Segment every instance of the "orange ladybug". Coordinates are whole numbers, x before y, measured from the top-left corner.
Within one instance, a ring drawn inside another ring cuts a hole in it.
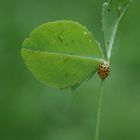
[[[110,73],[110,69],[109,62],[105,61],[102,61],[99,65],[98,70],[98,74],[99,76],[102,80],[106,78],[106,76],[107,78]]]

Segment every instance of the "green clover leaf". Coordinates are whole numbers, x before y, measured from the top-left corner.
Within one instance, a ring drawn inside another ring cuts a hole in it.
[[[87,80],[95,74],[97,70],[102,57],[102,52],[97,41],[93,38],[92,34],[88,31],[86,27],[83,26],[76,22],[70,21],[61,21],[51,22],[41,25],[32,31],[29,37],[23,41],[22,56],[28,68],[37,79],[41,82],[48,86],[62,89],[67,88],[71,88],[77,85],[79,85],[86,80]]]

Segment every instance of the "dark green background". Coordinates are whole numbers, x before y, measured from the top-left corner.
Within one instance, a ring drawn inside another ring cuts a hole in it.
[[[73,93],[69,91],[61,91],[54,89],[47,88],[34,79],[34,78],[25,66],[20,54],[21,46],[22,42],[35,27],[45,22],[64,19],[68,19],[77,21],[86,26],[91,30],[98,41],[102,41],[101,22],[101,14],[102,0],[0,0],[0,140],[93,140],[94,136],[96,119],[96,112],[98,97],[98,89],[100,81],[97,74],[77,91]],[[102,114],[100,140],[140,140],[140,0],[134,0],[122,21],[119,28],[118,40],[113,51],[111,62],[111,76],[106,80],[104,98],[102,110]]]

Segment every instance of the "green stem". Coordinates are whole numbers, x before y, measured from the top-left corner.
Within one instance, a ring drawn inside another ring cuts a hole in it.
[[[100,84],[100,88],[99,86],[100,90],[100,92],[98,104],[97,113],[97,119],[96,117],[97,121],[96,119],[96,125],[95,136],[95,140],[99,140],[100,128],[101,112],[102,105],[103,97],[103,90],[104,84],[104,80],[102,80]]]

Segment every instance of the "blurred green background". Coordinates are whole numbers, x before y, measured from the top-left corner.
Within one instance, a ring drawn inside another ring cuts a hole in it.
[[[80,22],[82,24],[88,27],[98,41],[102,41],[101,22],[101,9],[103,0],[0,0],[0,140],[93,140],[94,136],[96,120],[96,114],[98,98],[98,89],[100,81],[97,74],[76,92],[62,91],[45,87],[37,81],[34,78],[25,66],[20,54],[21,46],[22,42],[36,26],[49,21],[68,19]],[[140,140],[140,58],[140,0],[134,0],[122,21],[119,28],[118,39],[117,44],[113,50],[113,55],[111,61],[111,76],[106,80],[102,114],[100,140]]]

